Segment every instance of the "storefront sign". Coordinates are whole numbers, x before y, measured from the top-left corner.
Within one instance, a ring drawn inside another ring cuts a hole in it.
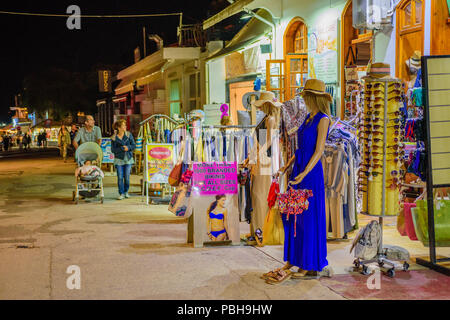
[[[112,86],[111,75],[111,71],[105,70],[101,70],[98,72],[99,82],[99,92],[111,92]]]
[[[150,183],[168,183],[168,178],[171,171],[174,165],[174,144],[158,144],[147,144],[147,154],[146,158],[147,164],[147,181]]]
[[[237,172],[237,162],[225,162],[223,163],[195,163],[193,166],[193,193],[206,196],[228,194],[237,194],[238,189]]]
[[[327,83],[337,82],[338,76],[338,64],[337,41],[338,31],[337,20],[319,19],[319,23],[315,26],[310,27],[308,30],[308,64],[309,78],[319,79]]]
[[[103,158],[102,163],[114,163],[114,155],[111,150],[111,139],[109,138],[103,138],[101,142],[101,147],[103,154]]]

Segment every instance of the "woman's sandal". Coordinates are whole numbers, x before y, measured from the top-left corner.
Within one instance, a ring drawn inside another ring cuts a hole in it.
[[[281,270],[277,272],[275,277],[271,277],[267,279],[266,278],[266,283],[274,285],[283,283],[284,282],[288,280],[292,277],[292,272],[289,270]]]
[[[275,269],[263,274],[260,278],[264,280],[266,280],[272,277],[272,278],[277,276],[277,272],[281,270],[282,270],[282,268],[278,268],[276,269]]]
[[[303,279],[307,280],[312,279],[318,279],[319,277],[318,273],[315,271],[307,271],[306,273],[302,272],[293,272],[292,278],[295,279]]]

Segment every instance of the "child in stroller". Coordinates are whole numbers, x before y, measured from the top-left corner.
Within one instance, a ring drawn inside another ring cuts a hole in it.
[[[76,159],[79,166],[75,172],[76,184],[76,188],[73,192],[73,201],[77,204],[80,197],[85,198],[93,198],[99,196],[101,203],[103,203],[104,196],[103,183],[104,174],[100,168],[103,158],[103,154],[99,145],[94,142],[85,142],[76,151]]]
[[[92,161],[88,160],[86,160],[83,165],[84,166],[78,167],[75,171],[75,176],[79,176],[83,178],[86,177],[96,177],[101,176],[101,178],[104,178],[104,174],[102,170],[98,167],[92,164]]]

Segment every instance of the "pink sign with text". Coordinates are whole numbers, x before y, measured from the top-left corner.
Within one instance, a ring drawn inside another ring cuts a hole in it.
[[[193,185],[192,192],[205,196],[227,194],[237,194],[238,190],[237,169],[237,162],[222,162],[208,163],[202,162],[202,163],[193,163]]]

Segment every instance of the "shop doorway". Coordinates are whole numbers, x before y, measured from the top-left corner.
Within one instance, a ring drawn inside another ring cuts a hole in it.
[[[238,124],[237,111],[240,110],[244,111],[246,110],[242,104],[242,99],[244,95],[248,92],[254,91],[254,86],[253,81],[245,81],[243,82],[232,83],[229,85],[230,99],[230,115],[232,119],[233,124]]]
[[[397,8],[396,19],[396,38],[397,42],[396,69],[396,77],[397,77],[405,81],[410,81],[410,74],[406,62],[413,54],[417,50],[423,54],[424,50],[424,22],[425,2],[421,0],[402,0]]]
[[[356,80],[347,76],[349,68],[354,68],[356,72],[365,72],[369,61],[373,61],[373,32],[365,29],[355,29],[353,26],[353,1],[351,0],[347,2],[341,16],[341,42],[341,51],[340,53],[341,61],[341,90],[341,113],[340,117],[343,119],[354,111],[355,107],[351,105],[351,93],[357,86],[358,80]]]
[[[180,81],[179,79],[172,79],[174,80],[170,80],[170,90],[169,101],[170,117],[174,118],[173,117],[175,113],[181,116],[180,112],[181,112]]]

